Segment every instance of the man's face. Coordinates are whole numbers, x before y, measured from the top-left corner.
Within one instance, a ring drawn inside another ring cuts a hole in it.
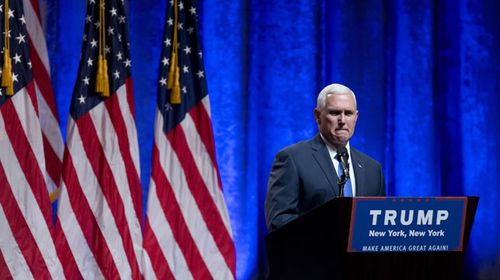
[[[324,108],[315,109],[314,114],[320,131],[323,136],[328,142],[336,147],[340,144],[345,146],[353,134],[358,115],[358,113],[353,96],[350,94],[329,94],[326,98],[326,103]]]

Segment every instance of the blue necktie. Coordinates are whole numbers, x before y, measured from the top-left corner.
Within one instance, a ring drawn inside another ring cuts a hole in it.
[[[351,181],[350,177],[346,182],[344,186],[344,190],[343,191],[344,197],[353,197]],[[338,175],[339,181],[341,179],[344,173],[340,162],[339,160],[338,169]]]

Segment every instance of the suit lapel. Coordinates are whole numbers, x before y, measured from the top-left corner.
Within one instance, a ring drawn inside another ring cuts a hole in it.
[[[331,186],[336,196],[340,195],[339,194],[337,188],[337,180],[338,182],[337,174],[331,159],[327,148],[319,134],[317,134],[311,141],[312,154],[315,159],[319,165]]]
[[[350,151],[351,149],[351,160],[353,167],[356,184],[356,196],[365,196],[364,189],[362,186],[364,186],[366,182],[365,173],[366,175],[365,167],[366,169],[364,162],[362,161],[358,151],[351,146]]]

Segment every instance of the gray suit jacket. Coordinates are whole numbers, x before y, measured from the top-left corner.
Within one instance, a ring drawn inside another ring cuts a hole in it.
[[[277,153],[270,173],[265,204],[266,220],[269,229],[272,230],[283,225],[339,195],[338,183],[338,177],[326,146],[318,133],[314,138],[287,147]],[[352,165],[354,169],[356,188],[356,196],[385,196],[385,187],[384,178],[380,164],[370,157],[351,147],[350,149]]]

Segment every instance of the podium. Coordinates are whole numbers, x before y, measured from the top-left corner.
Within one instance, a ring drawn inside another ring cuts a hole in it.
[[[381,251],[369,252],[347,252],[351,247],[349,234],[353,229],[351,213],[354,205],[363,198],[336,198],[277,229],[268,234],[265,239],[269,268],[268,279],[462,279],[463,271],[464,253],[470,234],[476,209],[479,201],[479,197],[461,197],[464,201],[462,233],[460,249],[455,251],[416,251],[394,252]],[[426,198],[412,198],[419,201]],[[401,199],[399,198],[377,198],[382,199]]]

